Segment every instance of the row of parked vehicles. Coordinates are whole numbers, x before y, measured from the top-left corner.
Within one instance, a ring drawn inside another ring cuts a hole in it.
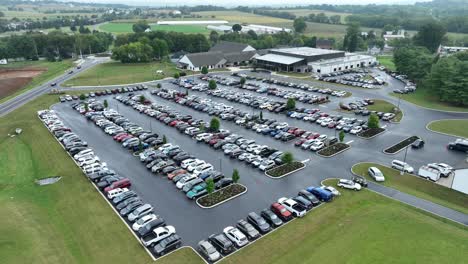
[[[184,120],[183,116],[166,106],[158,105],[155,103],[150,106],[136,103],[134,106],[135,109],[150,116],[153,116],[167,125],[174,127],[183,133],[191,137],[198,142],[202,142],[216,149],[222,150],[225,155],[245,162],[263,171],[270,169],[282,163],[281,158],[283,152],[277,150],[265,145],[256,144],[254,140],[248,139],[236,134],[232,134],[228,131],[223,130],[217,131],[212,131],[200,129],[200,124],[195,124],[189,120]],[[120,98],[124,104],[135,99],[129,98]],[[208,124],[204,124],[204,128],[208,128]]]
[[[244,247],[255,240],[288,222],[295,218],[303,218],[309,211],[318,206],[323,202],[330,202],[341,193],[331,186],[325,186],[317,187],[311,186],[300,191],[293,197],[282,197],[260,212],[251,212],[244,218],[237,221],[235,225],[226,227],[219,233],[212,234],[205,240],[199,241],[197,249],[205,259],[211,262],[217,261],[221,258],[230,254],[236,250]]]
[[[346,85],[365,88],[372,89],[376,88],[376,85],[384,85],[385,81],[378,77],[371,75],[369,70],[365,69],[345,69],[345,70],[321,75],[316,78],[318,80],[332,83],[336,83]]]
[[[123,87],[121,88],[109,89],[87,93],[83,93],[84,99],[93,98],[97,96],[103,96],[108,95],[125,93],[143,90],[147,90],[149,88],[145,85],[134,85],[136,86]],[[64,96],[59,96],[59,98],[60,102],[64,102],[76,100],[80,99],[79,96],[75,95],[62,95]]]
[[[243,77],[247,79],[248,80],[253,80],[260,81],[264,83],[272,84],[284,87],[293,88],[294,88],[306,91],[319,93],[321,94],[334,96],[338,97],[342,97],[346,95],[346,91],[338,90],[334,90],[327,88],[320,88],[312,86],[307,84],[299,83],[295,83],[287,81],[283,81],[272,78],[255,77],[255,76],[244,74],[233,73],[232,75],[234,76]]]
[[[150,204],[143,202],[136,192],[130,189],[131,185],[131,181],[127,178],[118,175],[112,170],[108,168],[106,163],[101,162],[99,157],[95,154],[93,149],[84,144],[80,146],[76,146],[71,148],[66,148],[71,139],[76,142],[80,142],[78,136],[65,126],[53,110],[42,110],[37,113],[40,118],[50,131],[58,140],[87,176],[105,196],[121,216],[132,228],[140,238],[144,246],[151,246],[153,252],[157,255],[163,255],[181,246],[182,242],[180,237],[176,233],[174,226],[166,226],[164,219],[154,213],[154,207]]]

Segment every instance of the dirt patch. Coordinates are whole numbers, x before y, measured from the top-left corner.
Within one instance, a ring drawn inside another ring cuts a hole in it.
[[[1,99],[10,95],[21,89],[29,83],[34,77],[39,75],[47,69],[35,68],[26,68],[24,69],[0,69],[0,99]]]

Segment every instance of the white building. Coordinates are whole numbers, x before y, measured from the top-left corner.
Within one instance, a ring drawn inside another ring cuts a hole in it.
[[[0,65],[7,65],[8,63],[7,59],[0,59]]]
[[[334,59],[326,60],[322,60],[309,63],[308,64],[312,69],[312,71],[321,74],[326,74],[345,70],[358,68],[371,66],[376,63],[376,58],[372,56],[348,53],[346,53],[344,57]]]
[[[251,30],[258,34],[273,34],[281,32],[292,32],[292,30],[288,28],[275,27],[260,25],[251,24],[249,25],[242,26],[242,32],[246,33]]]
[[[456,190],[463,193],[468,194],[468,169],[458,169],[460,170],[455,170],[455,173],[452,185],[452,189]]]

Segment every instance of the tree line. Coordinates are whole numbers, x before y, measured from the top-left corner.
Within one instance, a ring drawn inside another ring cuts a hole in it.
[[[19,35],[13,35],[8,37],[0,38],[0,58],[36,60],[40,57],[44,57],[51,61],[59,60],[66,58],[70,58],[74,55],[96,53],[107,51],[113,40],[112,35],[108,33],[98,32],[97,31],[90,34],[67,34],[60,31],[53,31],[46,34],[36,32]]]
[[[53,28],[59,29],[61,27],[74,27],[86,25],[95,25],[93,24],[104,22],[104,19],[100,19],[95,15],[89,16],[61,16],[57,18],[52,18],[50,19],[46,17],[42,19],[26,19],[22,20],[15,18],[8,20],[4,19],[0,19],[0,32],[14,31],[25,30],[46,29]]]

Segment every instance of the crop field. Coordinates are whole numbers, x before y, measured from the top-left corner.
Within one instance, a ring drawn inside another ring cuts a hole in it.
[[[232,23],[239,23],[260,24],[283,23],[292,22],[291,20],[266,16],[265,16],[237,11],[204,11],[202,12],[195,12],[193,13],[203,17],[213,19],[226,20]]]
[[[328,11],[319,10],[307,9],[275,9],[269,11],[287,12],[295,15],[298,17],[303,16],[307,16],[311,14],[316,14],[323,13],[327,16],[340,15],[341,17],[341,23],[345,23],[345,18],[350,15],[352,14],[348,13],[343,13]]]
[[[206,26],[202,25],[157,25],[155,24],[150,26],[153,31],[159,30],[164,31],[171,31],[183,33],[204,33],[208,34],[210,31],[206,29]],[[134,23],[106,23],[99,26],[100,30],[112,33],[118,34],[125,33],[129,33],[133,32],[132,27]]]

